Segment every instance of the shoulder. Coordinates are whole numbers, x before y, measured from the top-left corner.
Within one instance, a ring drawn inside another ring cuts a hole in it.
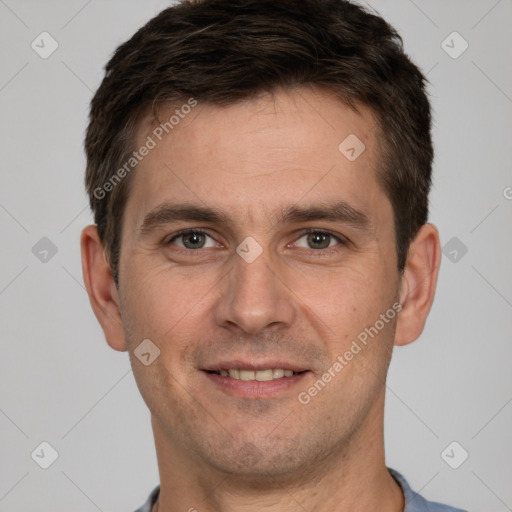
[[[405,499],[405,507],[404,512],[468,512],[461,509],[456,508],[440,503],[428,501],[420,495],[412,490],[403,476],[395,470],[388,468],[389,471],[393,477],[399,484],[403,491]]]
[[[149,496],[147,500],[142,507],[138,508],[135,512],[151,512],[152,508],[156,501],[158,497],[160,489],[160,486],[157,486],[151,493]]]
[[[444,504],[428,501],[420,495],[412,490],[403,476],[395,470],[388,468],[391,474],[401,487],[405,498],[405,507],[404,512],[467,512],[467,511],[449,506]],[[151,510],[158,497],[160,488],[158,485],[151,493],[144,505],[134,512],[151,512]]]

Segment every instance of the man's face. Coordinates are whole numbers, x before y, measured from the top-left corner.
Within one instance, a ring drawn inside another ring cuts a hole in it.
[[[379,163],[376,122],[365,107],[356,114],[333,96],[306,88],[292,92],[280,92],[223,108],[199,104],[140,162],[134,173],[124,217],[120,265],[120,303],[127,344],[138,386],[153,415],[155,435],[177,452],[183,450],[201,464],[250,476],[266,473],[283,474],[326,462],[326,456],[345,453],[354,434],[378,427],[396,319],[387,322],[352,359],[336,371],[332,366],[350,347],[359,334],[376,323],[397,299],[400,281],[397,269],[392,206],[375,176]],[[150,339],[160,350],[160,356],[147,367],[132,354],[143,339]],[[353,162],[351,150],[338,145],[353,133],[366,147]],[[314,396],[307,391],[331,368],[331,380]],[[141,127],[136,147],[143,144],[153,128]],[[167,121],[174,109],[159,114]],[[237,377],[274,380],[241,380]]]

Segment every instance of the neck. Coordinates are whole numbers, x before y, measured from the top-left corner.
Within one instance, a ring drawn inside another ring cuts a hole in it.
[[[382,403],[368,415],[364,425],[353,435],[348,446],[341,447],[327,458],[312,464],[307,464],[307,470],[297,474],[264,474],[257,478],[243,478],[236,474],[219,471],[196,459],[171,441],[165,431],[154,417],[152,421],[158,460],[161,485],[157,511],[168,512],[188,511],[211,512],[253,512],[257,511],[274,512],[302,512],[309,509],[318,512],[340,512],[348,510],[379,510],[383,512],[402,512],[404,507],[403,492],[385,467],[383,433],[383,397]]]

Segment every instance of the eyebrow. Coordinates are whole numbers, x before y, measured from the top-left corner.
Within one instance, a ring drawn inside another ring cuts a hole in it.
[[[280,214],[274,218],[274,224],[279,225],[294,223],[317,221],[321,220],[345,224],[366,232],[372,231],[371,223],[367,214],[353,207],[344,201],[338,201],[331,204],[317,204],[305,207],[292,206],[283,208]],[[206,207],[189,204],[176,204],[166,203],[157,207],[146,215],[139,229],[142,234],[147,234],[154,229],[173,222],[182,221],[191,221],[230,226],[232,225],[232,221],[226,213],[214,207]]]

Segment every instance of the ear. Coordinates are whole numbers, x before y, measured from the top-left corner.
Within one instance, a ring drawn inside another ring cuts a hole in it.
[[[93,311],[101,326],[108,344],[114,349],[120,351],[127,351],[120,309],[120,303],[118,294],[108,261],[107,261],[104,248],[95,225],[90,225],[83,229],[81,237],[82,266],[84,281]]]
[[[395,339],[395,345],[406,345],[417,339],[422,332],[434,298],[441,259],[441,251],[438,230],[433,224],[425,224],[420,229],[410,246],[404,271],[401,279],[400,296],[400,302],[402,309],[398,316]]]

